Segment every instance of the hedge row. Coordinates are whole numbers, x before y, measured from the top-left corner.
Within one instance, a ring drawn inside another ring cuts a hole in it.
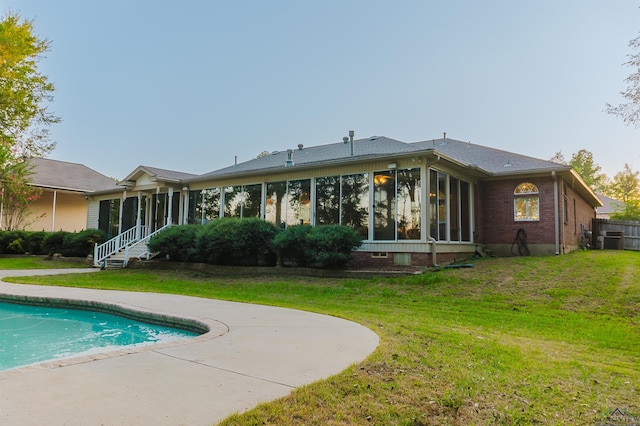
[[[20,254],[51,255],[59,253],[67,257],[85,257],[93,252],[95,243],[100,244],[108,239],[106,234],[101,231],[94,229],[90,229],[75,233],[62,231],[55,232],[33,231],[0,231],[0,254]]]
[[[181,225],[172,227],[153,237],[149,244],[150,251],[159,253],[175,261],[192,262],[201,262],[219,265],[276,265],[279,256],[281,262],[298,266],[322,268],[344,267],[350,259],[352,251],[361,245],[362,241],[360,234],[348,227],[336,225],[315,227],[306,225],[292,226],[280,231],[274,224],[255,218],[240,219],[236,218],[222,218],[204,225]]]

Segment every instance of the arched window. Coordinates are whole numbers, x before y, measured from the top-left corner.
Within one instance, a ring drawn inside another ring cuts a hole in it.
[[[514,191],[514,221],[539,221],[539,192],[537,186],[529,182],[525,182],[518,185]]]

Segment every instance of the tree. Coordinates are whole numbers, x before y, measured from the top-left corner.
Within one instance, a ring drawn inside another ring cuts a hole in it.
[[[563,164],[566,165],[567,163],[561,151],[558,151],[548,160],[559,164]]]
[[[26,161],[16,161],[5,166],[3,170],[2,191],[0,194],[1,199],[0,208],[0,227],[5,230],[14,230],[23,228],[29,225],[33,220],[41,218],[44,214],[37,218],[33,219],[31,217],[32,213],[29,208],[31,203],[39,199],[42,191],[40,189],[29,184],[29,177],[32,173],[30,167]]]
[[[14,14],[9,14],[0,19],[0,181],[2,198],[0,218],[5,229],[15,229],[22,225],[29,214],[28,205],[40,196],[40,191],[29,184],[30,169],[26,160],[33,156],[42,156],[51,151],[55,145],[49,138],[49,126],[60,121],[58,117],[48,111],[47,103],[52,101],[53,85],[47,78],[38,71],[38,63],[42,56],[50,47],[50,42],[34,35],[33,23]]]
[[[627,84],[627,88],[619,94],[627,101],[616,106],[606,103],[606,112],[622,118],[625,124],[640,127],[640,36],[629,42],[629,47],[637,52],[628,55],[628,61],[622,64],[632,68],[633,72],[624,80]]]
[[[601,167],[593,161],[593,154],[585,149],[582,149],[573,155],[569,163],[581,176],[589,186],[597,192],[602,192],[606,186],[607,178],[601,171]]]
[[[624,207],[619,211],[615,212],[612,216],[613,219],[636,220],[640,219],[640,182],[639,178],[640,172],[636,171],[634,172],[626,162],[624,169],[615,175],[610,186],[610,195],[615,199],[620,201]]]
[[[0,166],[4,166],[18,157],[42,156],[52,150],[55,145],[49,138],[49,126],[60,121],[58,117],[48,111],[47,103],[51,101],[54,87],[47,77],[38,71],[38,63],[44,53],[50,49],[49,40],[38,38],[34,33],[33,23],[14,14],[9,14],[0,20]]]

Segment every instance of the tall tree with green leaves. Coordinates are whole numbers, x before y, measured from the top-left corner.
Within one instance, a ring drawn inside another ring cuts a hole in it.
[[[14,229],[23,223],[28,213],[28,205],[39,196],[39,191],[29,184],[30,171],[27,159],[34,156],[43,156],[53,150],[55,143],[50,140],[49,126],[61,120],[48,110],[48,104],[53,98],[54,85],[38,69],[38,64],[50,47],[50,42],[37,36],[34,31],[33,22],[22,18],[16,14],[10,13],[0,19],[0,184],[2,189],[1,216],[1,227],[5,229]]]
[[[623,64],[633,69],[632,73],[624,80],[627,85],[626,89],[620,93],[625,101],[615,106],[608,103],[606,105],[606,112],[619,117],[628,125],[633,125],[640,128],[640,36],[629,42],[629,47],[636,52],[628,54],[628,61]]]
[[[38,62],[50,48],[50,42],[35,35],[32,21],[21,19],[18,15],[9,14],[0,20],[0,151],[0,161],[4,160],[0,166],[18,156],[41,156],[51,151],[55,145],[49,138],[49,126],[60,121],[59,117],[48,111],[48,103],[53,100],[54,85],[38,69]]]
[[[617,173],[614,177],[609,188],[609,192],[611,197],[622,202],[620,210],[611,215],[611,219],[632,220],[640,220],[640,179],[639,181],[640,172],[632,170],[629,164],[625,163],[623,170]]]
[[[604,192],[607,182],[607,176],[601,172],[601,167],[594,161],[592,152],[582,149],[573,155],[569,163],[581,176],[592,189],[597,192]]]

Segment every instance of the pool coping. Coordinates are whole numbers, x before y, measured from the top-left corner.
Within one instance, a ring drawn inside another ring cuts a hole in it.
[[[202,335],[182,340],[42,363],[0,372],[0,424],[63,424],[68,425],[117,424],[196,425],[212,424],[234,413],[248,410],[260,403],[288,395],[294,389],[340,372],[370,355],[379,344],[378,336],[366,327],[343,319],[290,309],[173,295],[0,283],[0,294],[14,298],[51,299],[114,306],[127,311],[143,312],[167,319],[180,318],[206,325],[210,330]],[[29,271],[0,271],[0,277],[26,275]],[[49,273],[67,273],[67,271],[49,271]]]

